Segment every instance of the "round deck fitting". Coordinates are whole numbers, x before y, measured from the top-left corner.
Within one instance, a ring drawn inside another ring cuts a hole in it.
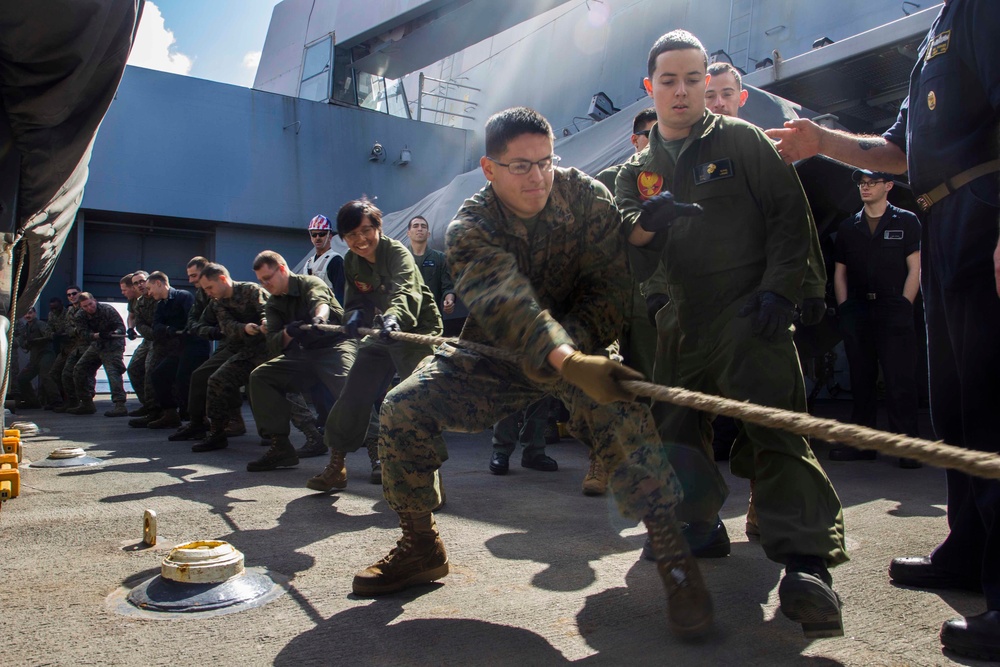
[[[228,543],[223,541],[207,540],[186,543],[172,549],[161,565],[161,576],[165,579],[181,583],[218,584],[244,572],[244,555]]]
[[[73,447],[61,448],[52,451],[46,459],[31,463],[28,467],[35,468],[65,468],[91,466],[101,465],[104,461],[101,459],[87,456],[83,448]]]
[[[48,428],[39,427],[37,423],[29,421],[16,421],[9,425],[9,428],[19,431],[20,437],[24,438],[31,437],[49,432]]]

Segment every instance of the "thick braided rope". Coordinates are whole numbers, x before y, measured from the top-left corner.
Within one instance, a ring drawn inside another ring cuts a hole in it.
[[[2,383],[0,383],[0,396],[6,398],[10,383],[10,370],[13,356],[16,352],[14,345],[14,330],[15,326],[19,284],[26,254],[26,248],[19,255],[11,289],[11,299],[10,308],[8,312],[9,326],[7,344],[8,342],[8,352],[6,362],[3,371]],[[12,260],[18,245],[16,241],[10,248]]]
[[[642,381],[622,381],[621,385],[626,389],[639,395],[702,411],[731,417],[762,426],[779,429],[795,434],[877,451],[885,454],[913,459],[932,466],[953,469],[976,477],[1000,479],[1000,455],[953,446],[940,441],[933,441],[886,432],[818,417],[803,413],[757,405],[675,387],[668,387]],[[391,337],[395,340],[432,345],[448,343],[480,353],[513,362],[520,361],[520,356],[508,351],[469,341],[399,332],[391,332]],[[315,325],[318,330],[344,333],[343,327],[332,325]],[[366,335],[377,334],[379,330],[361,328],[359,332]]]

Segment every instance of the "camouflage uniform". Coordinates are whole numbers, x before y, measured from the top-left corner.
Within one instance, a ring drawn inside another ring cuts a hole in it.
[[[459,294],[471,311],[461,339],[487,343],[523,354],[522,365],[484,356],[447,343],[389,394],[383,403],[380,436],[384,491],[389,505],[398,512],[428,512],[442,502],[433,475],[447,458],[443,430],[476,432],[550,394],[563,401],[571,413],[569,428],[574,435],[595,443],[597,454],[610,473],[610,485],[621,513],[636,520],[658,512],[668,512],[678,502],[679,484],[663,453],[648,406],[635,402],[599,404],[555,374],[547,364],[548,353],[563,343],[596,355],[618,336],[628,295],[629,277],[619,217],[607,188],[576,170],[555,168],[553,189],[545,207],[530,224],[507,213],[489,185],[463,205],[447,232],[448,256]]]
[[[81,309],[77,312],[75,317],[79,330],[91,341],[82,353],[73,370],[77,399],[92,399],[95,394],[96,372],[103,364],[107,375],[113,402],[123,404],[126,400],[122,377],[125,372],[123,357],[125,345],[124,333],[125,327],[121,317],[115,308],[107,304],[98,303],[96,312],[91,316]],[[91,335],[96,333],[105,336],[117,336],[113,338],[100,338],[94,341]]]
[[[82,329],[78,318],[82,311],[77,307],[72,305],[67,308],[67,323],[66,330],[70,341],[64,346],[65,354],[63,361],[63,365],[59,367],[61,387],[68,404],[76,402],[80,397],[77,392],[74,370],[81,357],[92,341],[87,330]],[[54,373],[56,368],[52,368]]]
[[[53,340],[53,346],[56,356],[48,373],[49,378],[58,390],[56,395],[52,399],[53,404],[57,405],[62,403],[62,397],[67,393],[62,383],[62,375],[71,346],[75,346],[76,342],[72,334],[74,330],[69,309],[64,308],[60,313],[50,311],[47,324]]]
[[[309,390],[316,382],[322,382],[334,396],[340,396],[348,370],[354,362],[357,347],[355,341],[332,335],[318,337],[302,345],[295,340],[286,348],[282,348],[282,336],[285,326],[293,322],[310,322],[316,307],[324,303],[330,307],[329,324],[342,324],[343,309],[325,283],[318,277],[290,274],[287,294],[271,295],[265,303],[264,314],[268,332],[265,337],[269,354],[276,355],[252,371],[248,387],[252,407],[259,434],[263,437],[288,435],[292,407],[286,397],[290,393],[296,393]]]
[[[224,338],[215,354],[197,368],[191,376],[191,387],[189,397],[189,412],[193,423],[202,423],[206,415],[216,426],[225,424],[234,410],[238,410],[242,402],[239,389],[248,381],[250,372],[267,358],[266,342],[263,335],[248,335],[244,329],[247,323],[262,324],[267,293],[254,282],[233,282],[233,293],[228,299],[211,299],[208,306]]]
[[[142,404],[148,408],[156,409],[158,405],[151,384],[147,388],[147,362],[149,353],[152,347],[152,327],[156,301],[150,297],[141,296],[130,303],[130,311],[134,317],[134,328],[142,338],[142,342],[135,350],[128,366],[127,371],[133,391]]]
[[[671,303],[656,315],[660,337],[654,381],[764,405],[806,412],[804,385],[790,329],[770,339],[752,334],[754,316],[736,316],[752,294],[770,291],[799,304],[809,249],[808,206],[799,181],[778,156],[771,141],[758,128],[737,119],[705,113],[684,142],[675,162],[655,125],[647,149],[629,159],[616,178],[616,199],[629,232],[637,222],[644,198],[669,190],[681,201],[695,201],[704,207],[703,216],[677,219],[646,246],[629,250],[642,279],[662,264]],[[754,492],[763,549],[770,559],[784,563],[792,556],[817,556],[831,566],[847,560],[840,500],[804,437],[745,423],[733,447],[730,466],[735,475],[755,480]],[[681,521],[715,522],[729,490],[706,445],[706,417],[697,411],[657,401],[652,408],[673,465],[680,471],[686,495],[676,514]]]
[[[402,332],[430,335],[441,335],[442,321],[431,289],[426,285],[410,251],[398,241],[382,235],[378,245],[374,265],[352,252],[347,253],[345,264],[347,311],[361,310],[370,315],[375,313],[395,316]],[[386,341],[377,336],[368,336],[360,343],[353,372],[349,373],[344,391],[331,410],[326,422],[325,441],[329,449],[351,453],[364,445],[366,433],[374,440],[378,432],[378,416],[371,406],[379,404],[394,374],[404,378],[410,375],[419,362],[433,352],[432,346],[408,342]]]
[[[40,378],[40,398],[42,403],[47,404],[59,400],[59,389],[48,373],[55,357],[52,341],[52,335],[45,323],[36,319],[25,326],[23,345],[29,352],[29,360],[27,366],[18,374],[16,379],[19,389],[21,400],[29,404],[35,404],[40,400],[31,382],[36,376]]]

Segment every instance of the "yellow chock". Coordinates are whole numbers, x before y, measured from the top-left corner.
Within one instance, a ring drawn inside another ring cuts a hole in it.
[[[20,488],[20,473],[17,467],[16,455],[12,454],[4,454],[2,463],[0,461],[0,501],[4,501],[18,496]],[[7,461],[11,458],[16,460],[12,463]]]
[[[13,428],[4,429],[3,437],[15,437],[20,438],[20,430]]]
[[[20,462],[21,458],[21,453],[20,440],[19,436],[7,436],[6,433],[10,432],[10,430],[5,430],[5,435],[2,440],[2,454],[13,454],[17,456],[17,461]]]

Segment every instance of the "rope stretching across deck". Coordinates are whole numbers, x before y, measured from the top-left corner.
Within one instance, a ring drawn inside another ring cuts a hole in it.
[[[734,418],[762,426],[779,429],[795,434],[877,451],[885,454],[913,459],[932,466],[953,469],[976,477],[1000,479],[1000,455],[958,447],[939,441],[931,441],[816,417],[808,414],[743,402],[675,387],[669,387],[641,381],[622,381],[621,386],[638,395],[702,411]],[[389,335],[395,340],[431,345],[450,343],[481,354],[518,363],[522,357],[512,352],[465,340],[399,332],[393,332]],[[344,327],[333,325],[306,325],[303,329],[315,328],[325,332],[344,333]],[[377,335],[380,330],[360,328],[359,333],[366,335]]]

